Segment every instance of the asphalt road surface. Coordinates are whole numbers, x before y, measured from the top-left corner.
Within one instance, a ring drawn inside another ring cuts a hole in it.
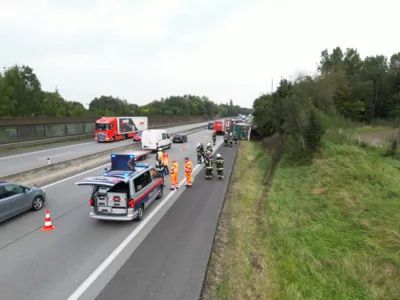
[[[219,149],[225,160],[225,179],[220,181],[215,178],[211,181],[205,180],[203,169],[197,177],[192,189],[186,189],[170,209],[147,236],[97,298],[97,300],[108,300],[112,299],[127,300],[135,299],[140,300],[198,300],[200,295],[217,224],[233,166],[237,148],[227,148],[223,147]]]
[[[20,151],[11,152],[0,154],[0,176],[4,176],[47,165],[47,160],[49,157],[52,163],[57,163],[96,153],[123,146],[133,144],[132,139],[123,141],[119,141],[112,143],[98,143],[94,141],[88,142],[82,142],[82,141],[69,144],[66,146],[61,146],[55,147],[54,145],[40,148],[35,148],[35,150],[29,149],[24,149]],[[205,122],[203,123],[199,123],[166,128],[168,133],[175,133],[197,127],[202,125],[206,125],[209,123]]]
[[[96,277],[81,299],[94,299],[125,262],[140,243],[168,210],[169,202],[171,206],[183,191],[171,192],[166,189],[163,199],[156,202],[145,212],[145,218],[140,222],[104,222],[88,218],[90,187],[78,187],[73,183],[84,177],[102,174],[102,168],[86,171],[86,174],[63,180],[44,187],[47,193],[48,199],[46,206],[50,211],[52,222],[56,227],[52,232],[43,232],[39,229],[44,225],[45,211],[28,212],[0,224],[0,300],[66,300],[72,294],[136,228],[141,233],[131,241],[128,246],[100,276]],[[197,225],[210,226],[210,232],[215,226],[211,225],[217,215],[218,205],[204,198],[204,205],[198,206],[199,192],[211,195],[210,191],[215,191],[211,198],[218,202],[222,192],[213,186],[218,185],[223,189],[227,183],[209,182],[210,192],[205,189],[201,177],[198,177],[198,187],[192,188],[193,207],[174,207],[175,213],[181,218],[188,230],[197,230],[197,234],[201,234],[201,229],[195,229]],[[204,130],[188,136],[187,147],[184,151],[181,144],[173,144],[168,153],[180,163],[179,176],[180,182],[184,177],[183,163],[187,155],[196,166],[196,144],[201,141],[205,143],[210,142],[211,134],[210,130]],[[175,238],[180,233],[189,238],[186,232],[179,232],[181,224],[175,224],[167,221],[164,234],[170,235],[171,242],[176,241],[175,249],[184,242]],[[155,272],[159,262],[157,256],[145,258],[149,263],[149,272]],[[159,255],[165,255],[164,251],[172,251],[172,245],[160,246],[158,242],[154,247],[159,251]],[[192,237],[186,246],[194,250],[201,245],[194,242]],[[203,233],[197,239],[209,239],[213,233]],[[201,275],[195,272],[188,278],[191,282]],[[206,255],[204,249],[197,248],[204,262]],[[182,259],[190,259],[187,247],[182,255]],[[176,268],[169,271],[181,271],[183,266],[179,262]],[[169,252],[171,258],[176,259],[177,255]],[[169,267],[163,262],[158,268]],[[168,176],[166,182],[167,187],[171,184]],[[138,256],[146,249],[139,249]],[[144,244],[151,242],[150,237]],[[190,216],[180,214],[187,212]],[[199,191],[203,185],[203,192]],[[195,216],[193,209],[197,210]],[[168,220],[174,216],[169,215]],[[219,136],[217,141],[222,141]],[[192,264],[188,268],[196,266]]]

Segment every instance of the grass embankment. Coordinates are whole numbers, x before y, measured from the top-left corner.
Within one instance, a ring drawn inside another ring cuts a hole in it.
[[[363,300],[368,299],[391,300],[400,299],[400,161],[382,157],[375,150],[361,148],[348,143],[339,144],[327,141],[321,157],[315,160],[311,165],[293,166],[284,155],[276,170],[268,198],[263,193],[264,186],[263,179],[269,160],[267,156],[260,156],[257,163],[252,162],[262,151],[257,143],[241,143],[235,168],[234,182],[230,188],[222,215],[208,273],[203,299],[251,300],[256,299],[308,300],[317,299]]]

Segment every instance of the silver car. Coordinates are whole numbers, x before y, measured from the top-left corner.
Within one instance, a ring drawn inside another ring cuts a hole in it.
[[[43,208],[44,204],[46,200],[46,193],[42,189],[35,187],[27,187],[22,185],[1,181],[0,182],[0,222],[4,221],[10,218],[29,210],[37,211]]]

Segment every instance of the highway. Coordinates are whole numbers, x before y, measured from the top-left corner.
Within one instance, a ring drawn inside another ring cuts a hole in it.
[[[83,293],[79,299],[94,299],[137,247],[134,258],[143,261],[136,266],[143,270],[146,261],[148,269],[143,275],[143,279],[152,277],[159,270],[168,270],[177,276],[168,279],[172,284],[184,275],[180,272],[189,270],[191,275],[185,274],[186,284],[195,284],[202,273],[193,269],[202,266],[212,241],[212,237],[218,215],[218,205],[222,193],[221,189],[226,188],[227,182],[203,182],[202,175],[195,180],[191,195],[182,188],[176,192],[171,192],[166,188],[163,199],[156,202],[145,213],[145,218],[140,222],[106,222],[90,219],[88,215],[89,209],[88,205],[90,192],[90,187],[79,187],[73,184],[83,177],[101,174],[102,168],[86,171],[86,174],[65,179],[44,187],[49,198],[46,206],[50,211],[55,230],[51,232],[39,231],[44,223],[44,210],[37,212],[29,212],[0,224],[0,295],[2,300],[47,300],[75,300]],[[168,153],[180,163],[179,176],[180,181],[184,179],[183,163],[187,155],[196,167],[196,144],[201,141],[205,143],[210,141],[211,133],[208,129],[189,135],[186,151],[181,144],[174,144]],[[133,232],[133,238],[109,264],[101,270],[104,261]],[[186,293],[183,288],[160,284],[153,286],[157,294],[164,289],[174,289],[176,295]],[[164,244],[157,243],[153,246],[149,246],[159,234],[164,235]],[[149,286],[144,286],[137,290],[139,294],[146,295]],[[177,262],[180,253],[176,253],[180,244],[183,262]],[[149,250],[152,254],[158,251],[154,257],[144,257],[144,253]],[[158,255],[164,258],[171,257],[171,262],[160,261]],[[190,256],[194,253],[198,254],[200,266],[196,264],[196,257]],[[174,206],[171,210],[167,209],[174,203],[182,203],[181,207]],[[73,297],[67,298],[83,284]],[[166,295],[171,295],[172,290],[165,290]],[[130,259],[121,272],[125,270],[132,259]],[[166,182],[168,189],[170,182],[168,176]],[[184,239],[188,239],[188,244],[184,246]],[[192,200],[192,206],[185,203]],[[87,284],[88,275],[92,281]],[[176,267],[170,263],[176,261]],[[175,202],[182,193],[182,198]],[[220,136],[216,142],[221,142]],[[201,198],[204,204],[199,204]],[[114,281],[110,283],[111,290]],[[185,264],[192,259],[192,263]],[[155,226],[154,232],[150,230]],[[206,248],[201,247],[202,242]],[[133,282],[126,284],[132,286]],[[207,184],[212,187],[207,189]]]
[[[57,163],[108,150],[120,147],[127,145],[134,144],[132,139],[123,141],[119,141],[112,143],[98,143],[94,141],[86,142],[76,142],[62,146],[44,146],[40,148],[35,148],[35,150],[27,149],[0,154],[0,177],[33,169],[39,167],[47,165],[47,160],[49,157],[52,163]],[[168,133],[174,133],[209,124],[205,121],[204,123],[200,123],[171,127],[166,129]]]

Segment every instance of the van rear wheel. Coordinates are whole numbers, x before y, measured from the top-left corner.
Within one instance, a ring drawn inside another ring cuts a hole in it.
[[[144,211],[144,204],[142,203],[138,209],[137,218],[136,216],[135,221],[141,221],[143,219]]]

